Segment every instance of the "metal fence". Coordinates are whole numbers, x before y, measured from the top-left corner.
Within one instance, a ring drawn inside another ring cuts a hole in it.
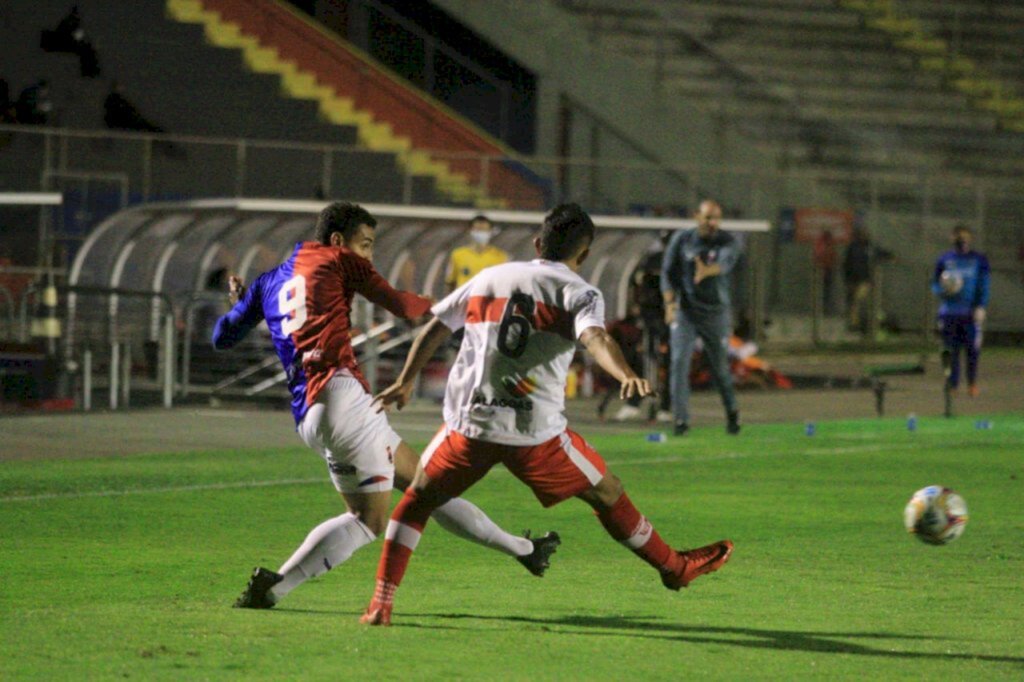
[[[828,206],[856,211],[877,243],[896,254],[896,262],[885,267],[879,307],[894,328],[921,330],[929,329],[934,303],[926,287],[932,261],[947,245],[949,228],[960,221],[975,228],[978,246],[991,256],[996,300],[989,323],[992,329],[1024,330],[1024,184],[1021,179],[950,176],[941,173],[875,173],[766,168],[703,167],[685,164],[667,166],[638,161],[535,157],[519,158],[437,152],[433,158],[478,164],[481,189],[493,194],[493,167],[512,165],[544,187],[549,205],[564,200],[578,201],[594,212],[678,215],[691,211],[703,196],[720,197],[730,216],[772,219],[791,206]],[[165,198],[253,196],[307,198],[320,195],[373,203],[412,204],[438,200],[437,193],[425,192],[420,177],[389,159],[376,172],[368,161],[388,156],[349,146],[238,139],[225,139],[8,126],[0,128],[0,183],[14,190],[58,189],[115,196],[115,205]],[[808,292],[814,279],[807,245],[781,245],[760,264],[773,280],[767,314],[781,320],[786,315],[809,316],[814,312]],[[513,193],[506,200],[515,209],[518,200]]]

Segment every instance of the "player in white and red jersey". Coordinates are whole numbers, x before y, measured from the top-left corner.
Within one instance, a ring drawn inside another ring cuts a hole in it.
[[[212,340],[217,349],[231,348],[261,322],[265,321],[287,376],[297,431],[304,442],[324,458],[334,484],[345,500],[348,512],[320,523],[277,572],[258,567],[235,606],[249,608],[269,608],[300,584],[347,560],[355,550],[374,540],[384,528],[388,516],[393,479],[406,486],[417,468],[415,454],[390,427],[385,416],[372,407],[368,384],[360,373],[350,338],[350,313],[356,292],[404,319],[421,318],[430,308],[429,298],[393,289],[371,264],[376,221],[364,208],[348,203],[333,203],[322,211],[317,222],[317,241],[298,243],[286,262],[260,275],[246,291],[236,277],[229,284],[233,310],[218,320]],[[455,534],[516,557],[533,575],[542,575],[560,540],[555,532],[535,539],[514,536],[501,529],[473,504],[455,498],[434,512],[440,524]]]
[[[564,413],[564,385],[578,339],[603,369],[620,381],[622,398],[651,394],[649,383],[636,375],[605,328],[603,295],[577,275],[595,235],[593,221],[577,204],[559,205],[546,218],[535,244],[540,260],[495,266],[484,271],[431,308],[435,316],[414,343],[405,366],[396,383],[377,396],[383,409],[394,403],[400,410],[410,398],[416,375],[453,331],[466,328],[457,360],[449,376],[444,407],[444,425],[422,455],[415,479],[392,514],[378,571],[376,592],[361,622],[377,625],[390,625],[393,597],[432,510],[471,487],[499,461],[530,488],[545,507],[575,496],[592,506],[607,532],[659,571],[664,586],[675,591],[725,564],[733,549],[728,539],[690,551],[675,551],[667,545],[627,496],[619,479],[609,472],[602,458],[583,438],[568,428]]]

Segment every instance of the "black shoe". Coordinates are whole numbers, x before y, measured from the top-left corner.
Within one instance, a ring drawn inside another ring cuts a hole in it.
[[[275,605],[275,601],[270,597],[269,592],[272,587],[283,580],[283,575],[258,566],[254,570],[246,588],[233,605],[236,608],[269,609]]]
[[[729,435],[737,435],[741,432],[741,427],[739,423],[739,413],[737,411],[728,413],[726,430]]]
[[[686,434],[690,427],[687,423],[683,422],[677,422],[674,426],[674,436],[682,436]]]
[[[556,548],[560,545],[560,538],[557,532],[552,531],[541,537],[534,539],[530,538],[530,531],[525,531],[525,537],[531,540],[533,547],[532,553],[523,556],[519,556],[515,558],[535,576],[542,577],[550,564],[550,556],[556,552]]]

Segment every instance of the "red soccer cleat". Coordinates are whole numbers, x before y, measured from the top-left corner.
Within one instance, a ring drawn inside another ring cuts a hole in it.
[[[361,624],[380,626],[391,626],[392,603],[383,603],[373,600],[360,620]]]
[[[716,571],[729,560],[733,549],[733,543],[726,539],[700,548],[676,553],[683,563],[679,572],[661,574],[664,586],[672,590],[677,590],[688,586],[690,582],[703,575]]]

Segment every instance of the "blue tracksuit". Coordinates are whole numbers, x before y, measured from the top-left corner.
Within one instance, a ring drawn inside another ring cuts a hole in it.
[[[974,250],[963,253],[956,250],[951,250],[942,254],[936,262],[932,282],[932,291],[941,299],[938,314],[938,326],[946,349],[950,352],[952,361],[950,370],[949,383],[952,388],[958,387],[960,368],[959,358],[961,349],[965,349],[967,356],[967,376],[969,385],[976,383],[981,344],[981,327],[974,322],[973,314],[975,309],[988,307],[990,268],[986,256]],[[959,276],[964,283],[957,293],[950,295],[944,294],[941,285],[941,278],[944,271]]]

